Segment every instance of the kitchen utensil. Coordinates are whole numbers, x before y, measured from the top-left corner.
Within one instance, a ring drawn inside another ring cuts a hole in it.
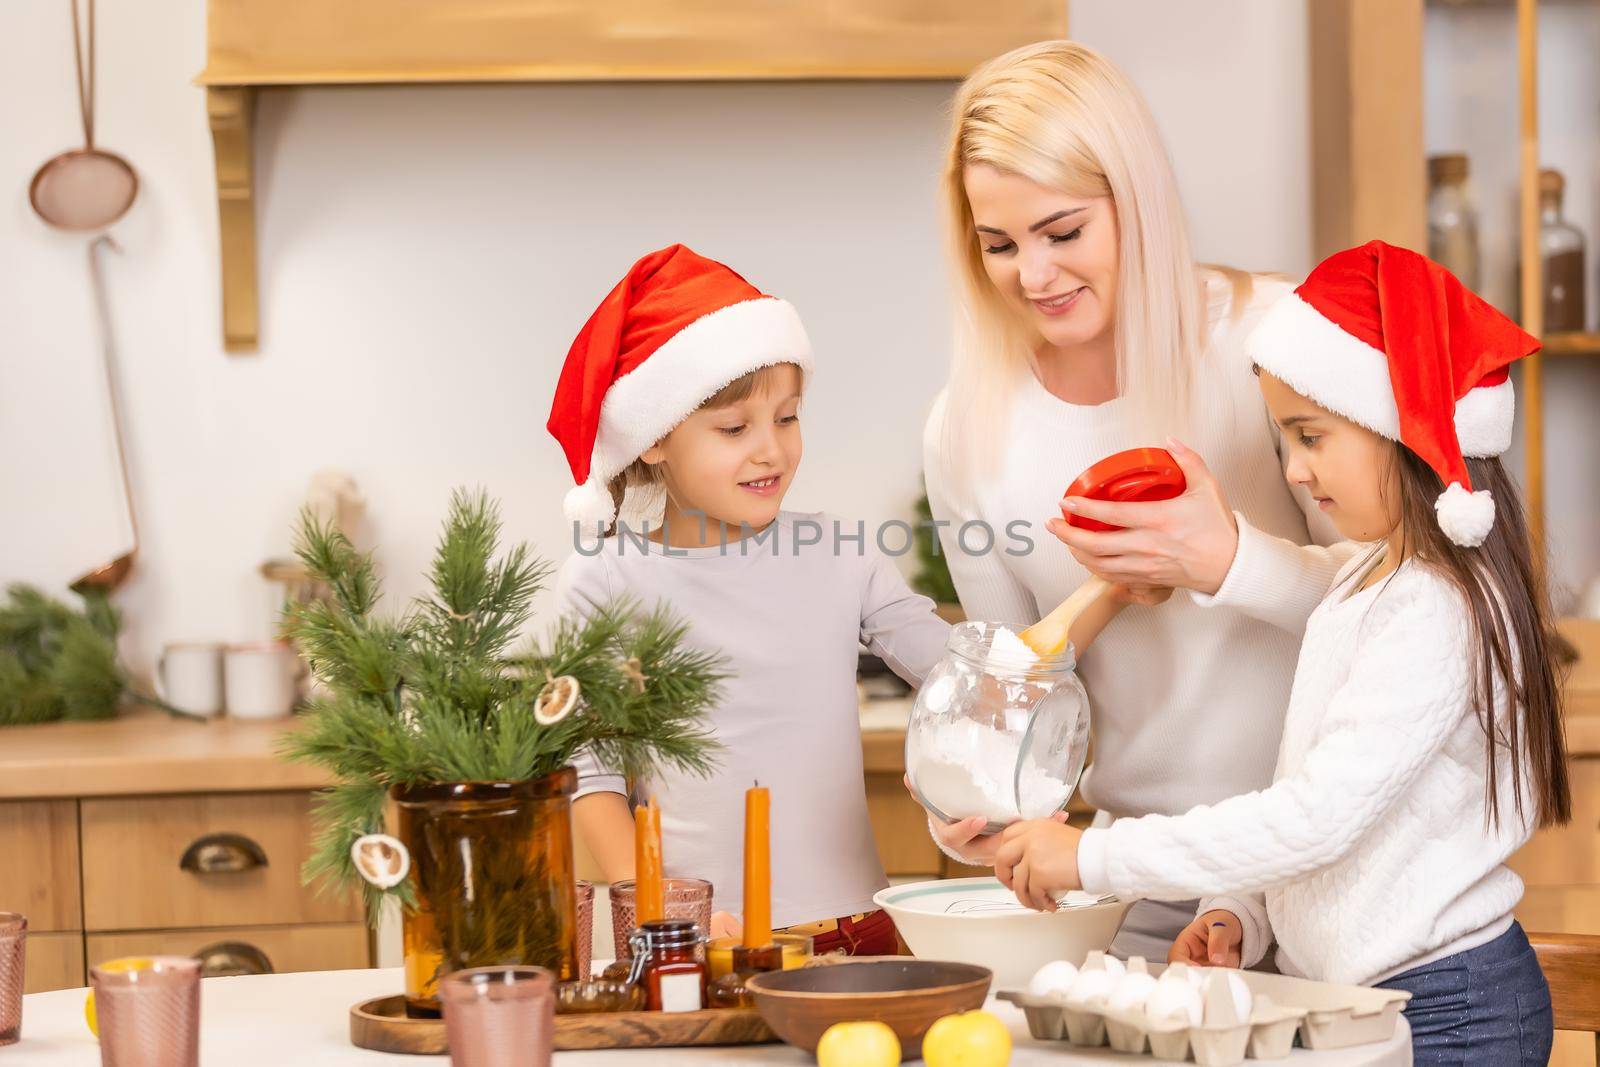
[[[166,645],[158,661],[155,678],[158,695],[162,701],[187,714],[199,717],[211,717],[221,714],[224,704],[223,665],[224,646],[219,643],[185,642]]]
[[[129,961],[118,960],[91,967],[91,985],[94,991],[102,1064],[160,1064],[164,1067],[199,1067],[200,961],[192,957],[158,956]]]
[[[452,1067],[548,1067],[551,1061],[555,1015],[555,975],[544,967],[507,965],[455,970],[440,981],[439,990]]]
[[[25,971],[26,942],[28,922],[25,916],[12,912],[0,912],[0,1047],[16,1043],[20,1039]]]
[[[293,711],[296,700],[300,661],[292,646],[282,642],[262,642],[227,646],[224,674],[227,714],[233,718],[264,719],[284,717]]]
[[[866,1019],[881,1020],[895,1031],[906,1060],[919,1058],[924,1034],[938,1018],[982,1007],[993,977],[988,968],[962,963],[902,957],[883,957],[845,961],[833,965],[760,973],[746,981],[762,1017],[786,1043],[813,1053],[824,1032],[834,1023]]]
[[[1144,447],[1117,453],[1094,464],[1075,479],[1064,495],[1070,497],[1120,502],[1149,502],[1172,499],[1186,490],[1186,478],[1171,454],[1164,449]],[[1039,655],[1057,654],[1066,647],[1071,626],[1083,612],[1111,588],[1111,583],[1097,577],[1091,577],[1045,617],[1018,636]],[[1120,528],[1092,519],[1063,511],[1064,518],[1071,525],[1091,531],[1110,532]]]
[[[1089,745],[1090,711],[1086,691],[1076,675],[1070,646],[1055,656],[1034,656],[1000,624],[967,622],[950,629],[945,653],[929,672],[917,694],[906,730],[905,765],[913,795],[938,818],[949,822],[982,815],[986,821],[983,833],[994,834],[1018,819],[1046,818],[1066,805],[1082,771]]]
[[[109,308],[99,257],[101,246],[120,251],[114,241],[103,235],[90,243],[87,251],[91,282],[92,296],[97,322],[119,469],[132,541],[128,551],[107,563],[88,572],[71,584],[72,590],[82,593],[92,589],[108,593],[120,586],[129,574],[138,550],[138,529],[128,473],[120,399],[115,366],[115,353]]]
[[[137,194],[139,182],[135,171],[123,158],[94,146],[94,115],[96,71],[95,52],[94,0],[87,0],[87,31],[80,27],[78,0],[68,0],[72,18],[76,80],[85,147],[66,151],[46,162],[36,173],[29,188],[30,201],[37,214],[51,227],[79,232],[103,230],[119,220],[131,206]],[[87,36],[86,59],[83,37]]]
[[[1021,989],[1041,966],[1057,959],[1080,960],[1092,951],[1108,948],[1133,900],[1070,892],[1057,912],[1030,911],[993,876],[919,882],[886,888],[875,895],[873,903],[887,911],[910,949],[917,957],[959,961],[992,969],[998,987]]]

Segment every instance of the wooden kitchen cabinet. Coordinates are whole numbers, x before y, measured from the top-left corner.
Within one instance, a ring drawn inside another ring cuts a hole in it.
[[[300,885],[300,870],[312,844],[311,793],[326,782],[319,770],[285,763],[275,752],[287,724],[221,721],[195,723],[137,714],[104,723],[64,723],[6,728],[0,751],[0,889],[0,910],[20,911],[30,919],[25,985],[28,993],[84,985],[88,966],[119,955],[198,954],[212,974],[370,967],[373,950],[355,895],[325,893]]]

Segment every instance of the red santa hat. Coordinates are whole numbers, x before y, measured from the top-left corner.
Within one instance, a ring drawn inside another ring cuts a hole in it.
[[[643,256],[594,311],[572,344],[560,375],[547,428],[563,448],[577,486],[563,500],[569,521],[605,525],[615,520],[615,509],[607,484],[726,385],[754,370],[782,363],[796,364],[808,381],[812,370],[811,348],[799,316],[791,304],[760,292],[727,266],[701,256],[681,244]]]
[[[1540,349],[1539,342],[1467,288],[1447,270],[1416,252],[1375,241],[1330,256],[1292,293],[1272,306],[1246,341],[1246,351],[1255,364],[1316,403],[1412,450],[1437,473],[1446,488],[1435,503],[1439,526],[1454,544],[1471,547],[1482,544],[1494,524],[1494,501],[1487,490],[1473,492],[1464,457],[1500,456],[1511,444],[1514,408],[1508,365]]]

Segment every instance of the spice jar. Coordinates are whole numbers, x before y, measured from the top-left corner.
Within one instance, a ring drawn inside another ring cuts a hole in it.
[[[658,920],[648,922],[634,932],[629,940],[634,960],[630,980],[645,989],[647,1010],[669,1012],[700,1011],[706,1004],[707,967],[697,951],[706,939],[697,923],[685,920]]]
[[[911,786],[919,802],[949,822],[981,815],[987,819],[986,833],[992,833],[1017,820],[1048,817],[1066,805],[1082,773],[1089,742],[1090,710],[1085,690],[1075,673],[1075,652],[1070,644],[1057,654],[1038,656],[1003,625],[969,621],[952,628],[944,657],[928,675],[917,696],[907,733],[905,759]]]

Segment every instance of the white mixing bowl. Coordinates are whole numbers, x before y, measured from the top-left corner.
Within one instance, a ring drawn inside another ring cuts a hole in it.
[[[1021,989],[1041,966],[1055,960],[1083,961],[1088,952],[1108,948],[1133,900],[1114,899],[1103,903],[1066,907],[1055,913],[1033,911],[1021,905],[1013,893],[992,876],[919,882],[890,887],[875,893],[874,904],[888,912],[912,953],[920,958],[977,964],[994,971],[994,990]],[[1083,893],[1069,894],[1069,901],[1091,899]]]

